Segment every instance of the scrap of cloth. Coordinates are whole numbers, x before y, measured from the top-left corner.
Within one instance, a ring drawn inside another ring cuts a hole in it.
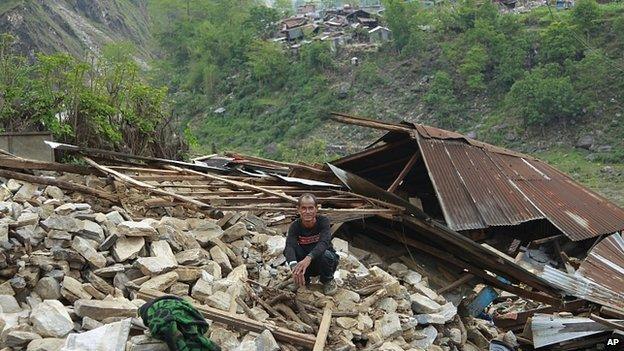
[[[139,308],[139,312],[144,324],[148,327],[152,336],[167,343],[170,351],[221,351],[221,348],[215,343],[204,335],[208,330],[208,323],[198,311],[188,302],[176,296],[163,296],[145,304]]]

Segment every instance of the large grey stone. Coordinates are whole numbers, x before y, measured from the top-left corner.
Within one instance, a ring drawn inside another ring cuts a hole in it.
[[[57,214],[53,214],[40,223],[41,226],[48,231],[52,230],[56,230],[70,232],[74,233],[78,232],[81,228],[81,221],[69,216],[62,216]]]
[[[429,314],[438,312],[442,308],[438,303],[423,295],[416,293],[410,296],[412,310],[417,314]]]
[[[26,351],[57,351],[61,350],[66,340],[62,338],[44,338],[42,339],[36,339],[31,341],[27,346]]]
[[[81,300],[74,302],[74,309],[76,314],[80,317],[89,317],[95,320],[100,321],[110,317],[135,317],[138,307],[126,300]]]
[[[25,346],[33,340],[37,339],[41,339],[41,336],[35,333],[26,331],[18,330],[13,330],[8,332],[3,346],[18,348]]]
[[[39,280],[35,286],[35,291],[39,296],[43,300],[56,300],[61,297],[60,288],[60,284],[55,278],[51,277],[44,277]]]
[[[216,246],[215,246],[210,249],[210,255],[213,261],[215,261],[220,266],[222,270],[228,272],[232,270],[232,266],[228,257],[225,253],[220,247]]]
[[[198,279],[192,289],[191,296],[196,299],[204,303],[208,297],[213,294],[212,282],[204,279]]]
[[[157,276],[156,276],[140,285],[141,289],[152,289],[160,291],[164,291],[175,283],[178,279],[178,274],[174,271],[170,272]]]
[[[82,227],[79,231],[79,234],[86,238],[94,240],[99,243],[103,241],[105,237],[104,232],[101,226],[93,221],[87,220],[82,220]]]
[[[76,236],[72,242],[72,248],[82,255],[89,263],[98,268],[102,268],[106,266],[106,258],[94,248],[90,245],[88,241],[80,237]]]
[[[39,220],[39,215],[36,213],[27,212],[23,212],[18,218],[17,220],[16,227],[21,227],[30,225],[34,225],[38,224]]]
[[[59,200],[63,200],[64,196],[64,195],[63,191],[59,188],[55,186],[47,186],[44,191],[44,195],[45,195],[54,199]]]
[[[136,260],[136,265],[141,271],[144,275],[149,276],[154,276],[171,271],[177,266],[177,262],[158,257],[141,257]]]
[[[222,241],[229,243],[240,239],[250,234],[249,233],[244,223],[243,222],[239,222],[234,225],[228,228],[223,232]]]
[[[208,252],[203,249],[200,248],[196,249],[185,250],[180,252],[178,252],[175,256],[178,264],[183,265],[195,265],[199,264],[204,260],[208,258],[209,256]]]
[[[399,336],[402,332],[400,321],[398,316],[395,312],[390,314],[386,314],[380,319],[375,322],[375,328],[377,332],[379,332],[383,339],[386,340]]]
[[[14,296],[10,295],[0,295],[0,304],[1,312],[6,313],[16,313],[21,311],[22,309]]]
[[[256,347],[256,351],[276,351],[280,350],[279,345],[269,330],[266,329],[256,337],[255,341]]]
[[[17,202],[25,202],[33,198],[34,197],[37,190],[37,185],[36,185],[29,183],[24,183],[15,194],[12,199]]]
[[[203,246],[208,245],[211,241],[211,240],[216,238],[219,239],[223,236],[224,232],[221,227],[217,224],[213,222],[207,222],[199,229],[192,231],[192,233],[196,240]]]
[[[132,336],[128,341],[125,351],[168,351],[170,350],[166,343],[160,340],[154,338],[147,335],[139,335],[135,336]]]
[[[438,334],[437,329],[432,326],[428,326],[419,332],[420,337],[410,342],[410,346],[422,349],[426,349],[432,345],[436,338]]]
[[[221,291],[217,291],[211,294],[205,299],[205,303],[210,306],[216,308],[223,310],[228,311],[230,306],[231,300],[231,295]]]
[[[57,300],[45,300],[33,308],[30,316],[30,320],[36,332],[43,337],[48,337],[61,338],[68,334],[74,327],[73,322],[67,311],[61,302]]]
[[[145,240],[144,237],[122,237],[118,238],[114,245],[112,252],[113,256],[117,262],[123,262],[129,259],[134,259],[141,250],[145,244]]]
[[[68,299],[74,296],[77,299],[90,299],[93,297],[85,291],[83,287],[81,282],[70,276],[66,275],[63,280],[62,285],[61,294]],[[64,292],[69,292],[72,296],[67,296]]]
[[[105,215],[108,221],[115,225],[119,225],[121,223],[125,221],[125,220],[121,214],[117,211],[113,211],[109,213],[108,213]]]
[[[144,220],[139,222],[129,221],[125,221],[120,223],[117,228],[118,228],[119,234],[127,236],[156,237],[158,234],[155,228],[151,226],[149,221]]]

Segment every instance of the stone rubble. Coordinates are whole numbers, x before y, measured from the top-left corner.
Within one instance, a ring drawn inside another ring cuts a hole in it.
[[[496,329],[471,320],[460,326],[457,307],[429,287],[426,278],[402,263],[385,263],[375,254],[352,246],[341,238],[332,239],[341,261],[335,275],[339,288],[335,296],[325,296],[317,282],[293,292],[281,284],[291,276],[282,253],[285,243],[285,234],[271,229],[258,217],[245,213],[229,213],[221,220],[206,218],[201,214],[156,217],[133,220],[123,208],[103,207],[98,203],[89,203],[54,186],[41,187],[15,180],[0,181],[0,187],[6,196],[0,204],[0,255],[5,258],[0,264],[0,345],[17,350],[58,350],[70,334],[97,331],[113,323],[129,318],[138,323],[137,310],[145,301],[137,298],[137,289],[152,289],[180,296],[194,303],[243,314],[246,310],[237,304],[243,301],[250,313],[247,317],[311,334],[318,327],[325,304],[330,301],[335,305],[327,346],[327,350],[356,350],[357,345],[380,350],[462,350],[466,342],[485,348],[490,339],[498,337],[514,341],[514,335],[498,335]],[[252,334],[213,322],[208,335],[226,350],[278,351],[281,347],[270,330]],[[128,339],[123,341],[128,351],[167,350],[167,346],[133,324]],[[87,183],[95,187],[107,186],[105,182],[89,177]],[[268,310],[256,300],[270,301],[272,309]],[[298,310],[303,304],[307,318]]]

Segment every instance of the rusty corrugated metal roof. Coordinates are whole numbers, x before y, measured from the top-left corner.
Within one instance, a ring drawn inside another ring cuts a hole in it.
[[[579,184],[563,173],[533,157],[475,140],[458,133],[433,127],[404,122],[400,124],[374,121],[342,114],[335,118],[344,123],[366,126],[389,131],[380,141],[393,144],[410,137],[417,141],[446,222],[449,228],[456,230],[466,230],[483,229],[495,226],[510,226],[538,219],[546,219],[573,241],[577,241],[624,230],[624,211],[605,198]]]
[[[531,157],[469,139],[457,133],[445,131],[435,128],[418,125],[414,127],[418,132],[417,140],[426,165],[449,227],[455,230],[481,229],[493,226],[514,225],[536,219],[545,218],[572,240],[576,241],[614,232],[624,229],[624,211],[597,194],[575,182],[571,178],[548,165]]]

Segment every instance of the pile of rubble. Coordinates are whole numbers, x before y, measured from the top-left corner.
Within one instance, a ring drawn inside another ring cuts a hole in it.
[[[281,342],[271,331],[278,327],[314,336],[319,330],[324,310],[331,309],[332,317],[325,349],[338,350],[372,349],[385,350],[473,350],[486,347],[493,338],[510,339],[484,320],[459,318],[456,306],[428,287],[427,278],[400,263],[369,265],[370,252],[350,247],[347,242],[338,238],[332,240],[341,260],[336,274],[339,290],[334,296],[322,295],[319,283],[293,291],[288,289],[290,274],[282,254],[285,242],[284,232],[266,228],[258,217],[245,213],[227,213],[220,219],[205,218],[200,212],[189,213],[194,217],[132,218],[125,209],[100,202],[85,203],[82,194],[66,193],[54,185],[43,187],[13,179],[0,182],[0,269],[1,345],[8,350],[86,350],[90,347],[111,350],[167,350],[166,344],[151,338],[136,314],[138,308],[146,302],[142,297],[157,292],[181,296],[197,305],[225,311],[233,318],[248,319],[263,323],[268,327],[256,333],[225,323],[212,322],[208,335],[225,350],[297,350],[306,346]],[[92,176],[82,178],[83,184],[108,190],[109,185]]]

